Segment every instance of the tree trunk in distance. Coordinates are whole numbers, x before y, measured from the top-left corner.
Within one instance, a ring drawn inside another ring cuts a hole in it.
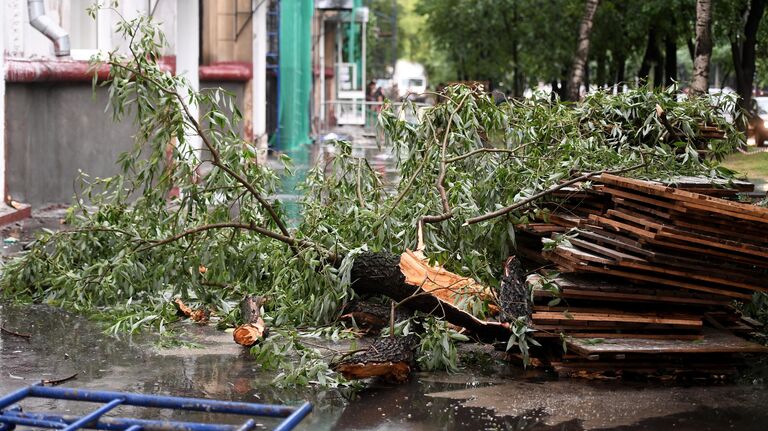
[[[677,79],[677,42],[675,34],[668,34],[665,39],[665,85],[672,86]]]
[[[648,31],[648,35],[646,48],[643,57],[637,76],[644,84],[649,83],[649,79],[651,68],[660,63],[660,58],[661,54],[658,48],[657,41],[657,31],[655,27],[651,26]],[[654,85],[658,85],[660,82],[654,82]]]
[[[768,1],[764,0],[751,0],[749,12],[745,24],[742,42],[735,41],[731,43],[732,53],[736,83],[736,90],[740,97],[739,102],[740,107],[749,111],[751,107],[753,83],[755,68],[757,36],[759,25],[764,13]]]
[[[622,55],[617,55],[616,62],[616,72],[615,81],[617,85],[617,93],[623,92],[623,87],[625,79],[626,65],[626,59],[625,55],[621,54]]]
[[[711,24],[711,0],[697,0],[696,5],[696,29],[695,54],[692,78],[690,88],[692,94],[706,94],[708,91],[708,84],[709,72],[712,49]]]
[[[593,18],[599,4],[599,0],[586,0],[585,11],[580,24],[576,54],[574,57],[568,88],[568,94],[569,100],[576,101],[580,100],[580,88],[584,80],[585,70],[588,58],[590,42],[590,35],[593,24]]]
[[[597,72],[596,81],[597,79],[597,85],[599,89],[603,89],[607,85],[606,78],[606,56],[605,52],[598,55],[596,64]]]

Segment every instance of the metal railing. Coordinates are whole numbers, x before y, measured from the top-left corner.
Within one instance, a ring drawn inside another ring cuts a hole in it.
[[[11,431],[16,425],[72,431],[80,429],[93,429],[117,431],[140,431],[144,430],[165,431],[247,431],[257,427],[254,417],[285,418],[274,430],[290,431],[312,411],[312,405],[308,402],[298,407],[264,404],[141,394],[68,388],[44,387],[38,384],[22,388],[12,393],[0,398],[0,431]],[[166,419],[153,420],[103,416],[117,407],[125,405],[179,410],[242,415],[250,418],[240,425],[233,425],[175,421]],[[48,413],[24,412],[16,403],[30,397],[103,403],[100,407],[83,416],[67,415],[60,415]]]

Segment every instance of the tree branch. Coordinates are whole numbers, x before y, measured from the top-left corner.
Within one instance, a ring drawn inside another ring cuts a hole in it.
[[[135,250],[138,252],[146,251],[150,249],[177,241],[185,237],[212,230],[227,229],[227,228],[248,230],[287,244],[292,247],[299,246],[316,249],[323,253],[330,262],[338,262],[339,256],[316,243],[311,241],[298,239],[284,235],[256,225],[252,223],[223,222],[219,223],[208,224],[194,227],[162,240],[148,241],[152,243]]]
[[[524,144],[512,149],[486,148],[477,149],[464,154],[446,159],[445,160],[446,163],[453,163],[470,157],[480,153],[508,153],[514,155],[519,150],[525,147],[528,144]]]
[[[417,238],[418,236],[417,250],[421,252],[424,248],[423,231],[424,223],[438,223],[450,219],[453,215],[447,196],[444,184],[446,174],[447,164],[446,158],[447,146],[448,141],[453,123],[452,119],[462,106],[467,98],[472,93],[468,93],[464,95],[448,118],[448,122],[441,146],[441,155],[439,173],[436,183],[441,202],[443,213],[438,215],[427,215],[420,217],[417,223]]]
[[[293,238],[285,225],[272,206],[247,179],[223,163],[219,152],[203,129],[199,122],[192,113],[184,98],[177,90],[168,88],[160,82],[136,69],[115,61],[108,61],[109,66],[121,68],[130,72],[152,83],[165,93],[173,96],[177,99],[189,122],[195,130],[212,156],[212,164],[218,167],[224,171],[245,187],[249,192],[267,212],[284,237]]]
[[[646,165],[646,161],[631,167],[615,170],[606,170],[596,171],[584,174],[562,183],[553,186],[519,202],[501,209],[478,216],[469,219],[463,224],[464,226],[474,224],[501,216],[509,213],[519,208],[527,205],[535,201],[556,191],[574,184],[588,179],[595,176],[606,173],[613,174],[620,174],[640,168]]]

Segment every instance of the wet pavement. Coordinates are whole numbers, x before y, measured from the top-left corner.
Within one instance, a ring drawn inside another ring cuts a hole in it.
[[[727,385],[683,387],[648,383],[592,382],[577,380],[553,380],[546,375],[528,371],[488,358],[458,374],[418,373],[409,384],[397,386],[375,384],[357,393],[344,390],[303,388],[279,389],[269,384],[275,374],[263,371],[245,351],[232,343],[230,333],[190,324],[181,328],[187,337],[200,347],[162,349],[148,336],[119,339],[104,335],[96,324],[83,318],[41,305],[22,306],[3,304],[0,308],[0,325],[9,330],[32,335],[29,340],[6,334],[0,336],[0,394],[43,380],[57,379],[78,373],[78,377],[64,386],[255,402],[296,404],[309,399],[316,409],[300,429],[310,430],[576,430],[591,429],[614,430],[764,430],[768,415],[768,392],[763,384],[744,383]],[[193,420],[226,419],[198,412],[175,416],[170,412],[125,407],[116,411],[115,415]],[[36,400],[26,410],[84,413],[93,407],[83,403]],[[275,422],[261,421],[261,426],[270,428]],[[230,417],[225,422],[237,423],[243,421]]]

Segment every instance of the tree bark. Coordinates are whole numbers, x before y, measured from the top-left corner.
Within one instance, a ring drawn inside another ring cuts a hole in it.
[[[736,81],[736,90],[740,97],[739,101],[740,107],[749,111],[751,107],[753,82],[755,70],[757,35],[758,29],[766,7],[767,0],[751,0],[749,12],[745,23],[743,35],[739,34],[731,43],[732,56]]]
[[[418,339],[414,334],[404,337],[390,337],[378,338],[364,351],[344,358],[332,368],[348,379],[362,379],[374,377],[378,377],[388,382],[395,383],[402,383],[408,380],[412,370],[416,364],[414,350],[418,343]]]
[[[574,57],[568,88],[568,92],[569,100],[576,101],[580,100],[580,88],[584,80],[585,70],[587,66],[590,42],[590,35],[593,24],[594,15],[599,4],[599,0],[586,0],[585,11],[580,24],[576,54]]]
[[[708,84],[710,63],[712,50],[711,23],[711,0],[697,0],[696,5],[696,29],[695,54],[692,78],[690,88],[692,94],[706,94],[708,91]]]

